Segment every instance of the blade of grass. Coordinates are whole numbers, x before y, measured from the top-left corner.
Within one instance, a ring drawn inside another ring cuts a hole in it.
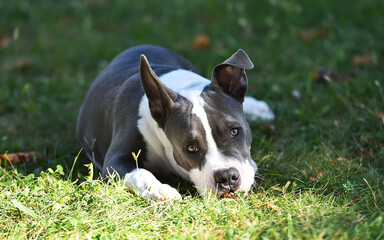
[[[377,204],[376,201],[377,203],[376,199],[375,194],[368,182],[364,177],[363,179],[368,186],[372,194],[374,202],[374,206],[377,208],[378,208]]]
[[[19,209],[22,212],[36,219],[38,218],[38,215],[31,209],[21,203],[16,200],[12,199],[14,200],[11,200],[11,201],[15,207]]]
[[[81,148],[80,150],[75,158],[70,172],[68,176],[68,179],[66,180],[70,181],[72,179],[73,169],[74,171],[74,166],[75,166],[80,154],[82,150]]]
[[[131,153],[136,163],[136,167],[138,170],[138,159],[141,152],[141,149],[140,148],[138,152],[136,156],[136,153],[133,152]]]

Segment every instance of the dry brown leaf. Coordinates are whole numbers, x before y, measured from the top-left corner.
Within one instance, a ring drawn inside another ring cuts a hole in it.
[[[35,151],[29,151],[31,152],[26,152],[12,153],[4,154],[0,155],[0,162],[4,161],[6,159],[10,160],[6,162],[8,166],[10,161],[13,165],[24,162],[29,162],[33,159],[36,158],[40,158],[45,159],[46,157],[42,154]]]
[[[345,159],[346,158],[339,157],[337,158],[328,160],[333,163],[335,162],[344,161]]]
[[[372,53],[367,53],[369,54],[363,54],[354,56],[352,60],[352,63],[355,65],[372,65],[374,63],[374,59]]]
[[[196,36],[193,42],[192,46],[196,49],[204,49],[208,48],[210,44],[210,40],[209,36],[202,34],[204,35],[200,35]]]
[[[300,32],[300,38],[305,42],[311,42],[317,39],[321,39],[327,37],[328,35],[328,31],[325,29],[305,29]]]
[[[373,152],[372,152],[368,150],[364,150],[358,149],[356,152],[357,156],[364,158],[368,158],[373,157]]]
[[[375,117],[380,119],[384,121],[384,114],[378,113],[374,113],[374,115]]]
[[[273,204],[269,203],[266,205],[273,210],[281,210],[281,208]]]
[[[311,74],[312,80],[318,83],[341,82],[344,82],[349,81],[349,77],[333,71],[333,70],[321,68],[314,70]]]
[[[323,176],[323,172],[322,170],[318,170],[318,172],[314,175],[310,177],[309,178],[309,179],[312,183],[314,180],[318,180],[322,178]]]
[[[59,21],[61,22],[59,23],[65,26],[69,26],[72,25],[73,21],[73,19],[69,16],[65,16],[61,17]]]
[[[6,48],[8,47],[11,40],[11,37],[8,35],[4,35],[0,37],[0,44],[1,48],[5,49]]]
[[[366,143],[374,145],[377,144],[377,143],[376,139],[372,137],[369,135],[363,135],[360,137],[360,141]],[[384,123],[384,118],[383,121]]]
[[[32,59],[28,57],[24,57],[24,58],[19,59],[14,62],[7,64],[3,65],[2,67],[2,71],[5,72],[18,69],[29,67],[31,64],[32,66]]]

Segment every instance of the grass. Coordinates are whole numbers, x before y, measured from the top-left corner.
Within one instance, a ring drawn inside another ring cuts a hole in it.
[[[315,189],[302,191],[294,186],[289,189],[274,187],[267,190],[261,189],[246,198],[223,199],[219,200],[214,197],[202,199],[188,196],[183,201],[171,202],[152,202],[144,200],[127,191],[125,186],[119,183],[105,184],[96,180],[83,181],[79,184],[63,179],[61,170],[49,170],[38,178],[31,175],[22,178],[17,174],[4,173],[2,180],[7,180],[6,190],[2,192],[7,201],[2,211],[3,228],[9,229],[9,233],[3,232],[0,236],[19,239],[24,238],[48,238],[52,239],[63,238],[140,238],[188,238],[193,237],[198,239],[211,237],[220,238],[308,238],[348,238],[352,236],[357,239],[375,238],[379,234],[384,234],[382,230],[383,218],[380,214],[369,217],[360,212],[360,207],[367,204],[366,200],[361,199],[356,203],[343,196],[336,197],[332,194],[326,195],[318,194]]]
[[[355,1],[346,3],[338,1],[201,1],[115,1],[111,3],[103,0],[58,2],[42,0],[38,4],[24,0],[0,2],[0,128],[0,153],[37,150],[47,156],[49,160],[35,159],[31,162],[6,167],[4,162],[0,170],[0,238],[18,239],[29,238],[68,239],[83,238],[133,238],[262,239],[384,239],[384,179],[384,120],[384,98],[383,63],[384,59],[383,2],[378,0]],[[91,82],[113,57],[124,49],[139,44],[157,44],[176,50],[192,61],[205,77],[209,77],[213,66],[222,61],[239,48],[243,48],[255,63],[255,69],[247,72],[249,83],[249,95],[265,100],[275,110],[276,120],[271,123],[250,123],[254,134],[252,154],[261,169],[257,188],[246,198],[223,199],[203,198],[187,195],[182,202],[160,203],[140,199],[119,183],[103,184],[97,177],[97,173],[89,174],[86,157],[81,154],[74,164],[79,148],[74,131],[78,109]],[[195,37],[204,34],[210,38],[208,49],[194,49],[193,44]],[[313,80],[321,68],[326,70],[334,81],[322,83]],[[299,92],[299,97],[292,95],[293,91]]]

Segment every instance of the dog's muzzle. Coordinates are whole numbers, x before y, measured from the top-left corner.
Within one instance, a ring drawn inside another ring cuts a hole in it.
[[[233,168],[215,170],[214,174],[215,184],[216,188],[217,186],[218,192],[222,192],[224,193],[232,191],[236,191],[236,190],[239,186],[241,181],[241,177],[239,171],[235,168],[231,167]]]

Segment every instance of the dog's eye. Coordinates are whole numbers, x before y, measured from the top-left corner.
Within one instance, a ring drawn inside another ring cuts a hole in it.
[[[231,134],[231,138],[232,138],[236,137],[239,133],[239,128],[233,128],[233,130],[232,128],[230,132]]]
[[[189,145],[186,150],[190,153],[193,153],[198,152],[198,149],[195,145],[191,144],[193,145]]]

